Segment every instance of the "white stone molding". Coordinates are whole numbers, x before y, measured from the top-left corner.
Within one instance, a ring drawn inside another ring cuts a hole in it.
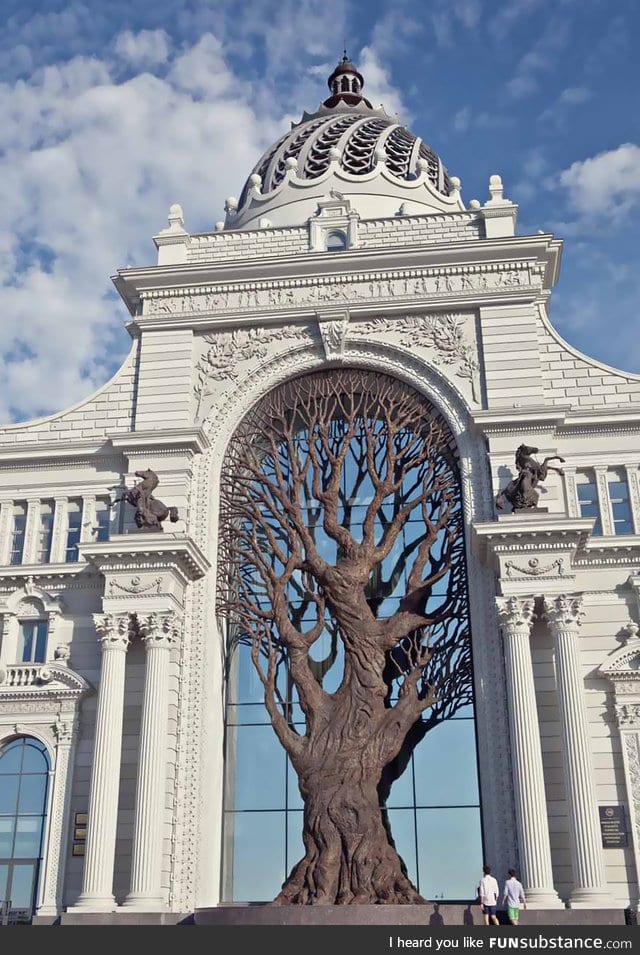
[[[528,905],[533,908],[555,908],[563,905],[554,888],[542,757],[530,644],[531,629],[534,619],[534,598],[520,598],[512,596],[508,598],[497,598],[497,607],[502,627],[507,691],[509,706],[509,721],[520,869]]]
[[[122,738],[126,652],[130,641],[132,621],[128,613],[116,614],[94,614],[94,623],[99,634],[102,656],[95,729],[95,742],[89,795],[87,837],[83,875],[82,891],[74,907],[79,910],[97,912],[116,911],[113,883]]]
[[[0,566],[5,566],[9,564],[11,550],[13,518],[13,501],[3,501],[0,507]]]
[[[83,495],[82,504],[81,530],[80,537],[80,541],[84,542],[93,540],[97,523],[96,506],[96,495]]]
[[[598,501],[603,535],[608,536],[615,534],[612,512],[609,495],[607,477],[607,468],[598,466],[594,468]]]
[[[626,642],[600,666],[598,673],[610,681],[613,691],[613,700],[618,730],[620,736],[631,840],[636,872],[635,882],[640,883],[640,640],[638,636],[640,628],[634,621],[629,621],[624,630],[628,635]],[[631,903],[637,907],[640,903],[640,889]]]
[[[553,638],[558,701],[560,712],[574,883],[570,898],[571,908],[607,908],[613,903],[607,885],[602,850],[599,819],[597,805],[583,682],[580,670],[578,643],[579,626],[584,615],[581,597],[561,595],[544,599],[544,614]]]
[[[0,614],[2,614],[2,644],[0,648],[0,662],[6,664],[17,664],[19,620],[23,618],[38,618],[47,620],[47,642],[45,654],[45,660],[49,661],[53,655],[53,637],[59,617],[64,608],[62,599],[49,593],[35,582],[34,576],[30,574],[24,581],[22,586],[5,595],[0,595]]]
[[[65,562],[66,553],[66,537],[68,522],[68,515],[67,508],[69,500],[67,496],[54,496],[54,514],[52,534],[51,555],[51,563]]]
[[[36,551],[40,512],[40,498],[29,498],[27,501],[27,510],[22,563],[28,565],[32,564],[36,562]]]
[[[122,907],[123,911],[135,910],[146,911],[165,908],[167,903],[161,884],[161,867],[164,821],[164,807],[167,761],[166,754],[168,702],[169,652],[179,639],[180,623],[174,613],[162,614],[153,613],[148,615],[137,614],[137,627],[146,648],[146,657],[134,823],[133,848],[130,890]]]
[[[565,493],[565,503],[568,517],[575,518],[580,517],[580,513],[577,494],[576,468],[563,465],[563,477]]]
[[[348,331],[349,317],[349,311],[345,309],[338,318],[333,312],[326,315],[318,313],[318,326],[326,358],[330,360],[342,360]]]
[[[636,535],[640,535],[640,472],[637,465],[624,464],[629,492],[630,507],[632,516],[633,530]]]
[[[472,545],[481,560],[493,570],[497,578],[498,592],[505,596],[514,595],[529,596],[533,579],[537,580],[535,594],[564,593],[575,579],[575,563],[586,547],[592,523],[590,519],[570,518],[542,513],[516,512],[500,516],[498,520],[474,524],[472,528]]]
[[[61,913],[63,901],[64,869],[70,824],[70,808],[74,762],[78,725],[78,715],[76,710],[59,715],[52,727],[56,741],[52,780],[52,791],[50,801],[43,870],[36,910],[39,916],[56,916]]]
[[[142,289],[139,294],[143,304],[143,317],[136,320],[143,326],[145,317],[164,316],[174,322],[189,317],[191,325],[198,315],[254,311],[258,312],[296,310],[343,304],[380,307],[382,301],[394,304],[404,301],[405,306],[415,304],[416,297],[427,297],[432,300],[468,299],[495,300],[498,295],[520,293],[528,298],[542,290],[544,266],[524,260],[515,261],[403,269],[282,279],[272,279],[234,284],[218,283],[180,288]]]

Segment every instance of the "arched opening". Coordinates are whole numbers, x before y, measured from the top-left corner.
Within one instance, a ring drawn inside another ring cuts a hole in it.
[[[43,838],[46,816],[48,781],[50,764],[45,745],[33,737],[26,736],[14,739],[0,748],[0,905],[10,921],[29,921],[35,909],[43,846]]]
[[[326,241],[326,251],[333,252],[344,251],[347,247],[347,239],[345,233],[341,231],[333,231],[328,233]]]
[[[285,884],[280,902],[394,902],[469,898],[469,859],[482,857],[462,500],[455,444],[445,422],[423,396],[388,376],[351,368],[308,374],[275,388],[244,420],[231,440],[223,463],[218,604],[227,633],[226,763],[223,900],[267,901]],[[322,846],[334,839],[340,864],[322,859]],[[357,847],[367,843],[367,860]]]

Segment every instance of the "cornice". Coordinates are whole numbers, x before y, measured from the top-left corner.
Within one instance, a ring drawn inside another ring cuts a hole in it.
[[[478,554],[484,560],[490,551],[496,554],[519,553],[530,551],[547,551],[570,550],[578,552],[584,551],[593,527],[594,520],[581,518],[570,518],[533,513],[526,516],[517,513],[503,516],[499,521],[472,524],[472,539]]]
[[[591,567],[621,566],[632,565],[636,567],[640,564],[640,535],[623,535],[614,537],[601,537],[591,538],[585,551],[577,557],[575,563],[576,569],[587,569]]]
[[[316,281],[323,277],[357,279],[361,273],[373,270],[401,270],[443,266],[486,267],[492,265],[510,266],[514,261],[526,259],[529,264],[539,263],[544,266],[544,284],[548,289],[556,282],[561,242],[549,235],[540,235],[422,244],[409,241],[403,246],[352,249],[341,253],[338,257],[319,252],[285,254],[281,257],[243,257],[241,249],[237,260],[197,262],[167,266],[153,266],[140,269],[121,269],[111,278],[133,316],[145,293],[173,290],[173,294],[197,286],[240,284],[279,280],[299,281],[305,279]]]
[[[471,412],[471,416],[478,431],[488,435],[507,435],[520,433],[525,426],[528,433],[534,433],[555,430],[558,435],[566,434],[570,437],[577,429],[582,433],[633,433],[640,430],[640,408],[610,407],[577,411],[570,405],[556,404],[513,408],[487,409]]]
[[[98,438],[76,441],[61,440],[59,436],[49,439],[38,439],[38,435],[31,435],[26,426],[24,431],[20,433],[21,440],[8,444],[2,444],[2,437],[0,433],[0,469],[14,469],[21,466],[21,461],[25,462],[24,467],[29,467],[31,462],[44,461],[55,467],[61,463],[79,465],[95,462],[95,455],[103,452],[102,458],[110,459],[114,457],[107,443],[108,439],[102,434]]]
[[[81,577],[92,585],[100,579],[92,567],[82,560],[76,562],[40,564],[6,565],[0,568],[0,587],[7,583],[15,582],[19,587],[24,580],[30,577],[37,581],[54,580],[64,580]]]
[[[140,532],[133,532],[129,534],[117,535],[107,542],[88,542],[79,544],[81,555],[89,561],[102,572],[120,570],[151,569],[173,566],[177,568],[188,582],[202,578],[210,567],[210,563],[196,543],[188,535],[165,532],[148,533]]]
[[[209,439],[202,428],[167,428],[169,429],[115,433],[108,435],[114,448],[127,455],[134,453],[158,451],[164,453],[178,453],[189,452],[193,455],[203,453],[210,445]]]

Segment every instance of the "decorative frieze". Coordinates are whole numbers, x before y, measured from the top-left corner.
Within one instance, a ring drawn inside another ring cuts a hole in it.
[[[541,577],[549,575],[564,577],[564,563],[563,558],[558,558],[552,562],[542,563],[539,558],[531,558],[524,567],[511,560],[505,561],[506,577],[512,577],[514,573],[535,577]]]
[[[456,266],[342,276],[329,276],[228,285],[199,286],[177,295],[176,289],[143,291],[144,316],[169,316],[232,311],[293,309],[298,307],[349,304],[360,302],[406,299],[413,300],[418,296],[474,295],[490,291],[510,291],[542,286],[542,276],[540,270],[528,262],[473,266]]]

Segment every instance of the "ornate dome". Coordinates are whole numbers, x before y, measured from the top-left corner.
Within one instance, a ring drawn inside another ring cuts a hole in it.
[[[269,216],[267,224],[280,225],[303,222],[312,212],[306,202],[300,207],[306,185],[308,199],[316,199],[334,187],[350,198],[363,217],[393,214],[386,203],[378,201],[379,210],[374,209],[374,199],[392,198],[397,210],[398,200],[407,200],[413,211],[427,211],[425,205],[433,212],[459,207],[456,179],[452,183],[440,158],[426,143],[386,113],[383,108],[375,109],[362,95],[363,77],[348,59],[346,54],[327,81],[332,94],[315,113],[307,114],[261,156],[248,178],[239,200],[228,199],[226,228],[234,229],[257,225],[259,220]],[[370,199],[358,208],[357,195]],[[293,202],[298,208],[283,212]],[[320,190],[308,187],[323,185]]]

